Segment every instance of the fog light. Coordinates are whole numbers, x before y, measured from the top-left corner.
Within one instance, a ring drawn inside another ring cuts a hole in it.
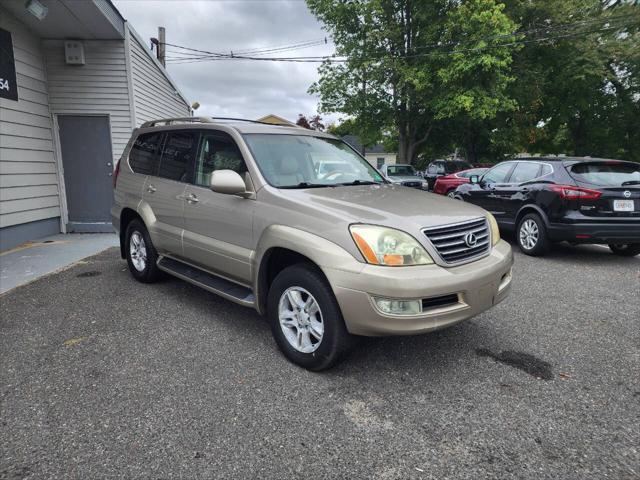
[[[422,304],[421,300],[406,300],[382,298],[375,298],[374,300],[377,307],[382,313],[393,315],[416,315],[422,313]]]

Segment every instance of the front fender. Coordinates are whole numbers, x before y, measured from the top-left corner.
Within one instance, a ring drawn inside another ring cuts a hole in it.
[[[254,259],[255,270],[254,281],[254,291],[257,299],[262,298],[261,285],[261,279],[263,275],[263,270],[266,266],[270,251],[276,248],[284,248],[304,256],[311,260],[324,274],[331,285],[332,279],[336,272],[345,271],[360,273],[366,264],[359,261],[350,253],[339,245],[319,236],[306,231],[282,225],[273,225],[265,229],[258,242]],[[264,314],[263,306],[259,305],[259,312]]]

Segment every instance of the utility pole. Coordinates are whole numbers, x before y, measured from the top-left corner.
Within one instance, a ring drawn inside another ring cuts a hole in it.
[[[157,57],[164,68],[166,66],[165,57],[165,27],[158,27],[158,38],[157,53]]]

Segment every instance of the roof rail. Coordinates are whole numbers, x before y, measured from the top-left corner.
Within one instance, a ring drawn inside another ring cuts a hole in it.
[[[155,120],[144,122],[141,126],[141,128],[152,127],[156,126],[160,124],[166,125],[170,125],[174,123],[213,123],[209,117],[177,117],[173,118],[168,118]]]
[[[245,122],[280,127],[285,127],[304,128],[297,125],[287,125],[275,124],[254,120],[230,117],[178,117],[174,118],[168,118],[149,121],[143,123],[140,128],[154,127],[160,125],[170,125],[176,123],[215,123],[217,120]]]

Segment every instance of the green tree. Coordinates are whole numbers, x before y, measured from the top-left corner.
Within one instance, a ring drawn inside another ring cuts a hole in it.
[[[534,153],[564,153],[640,160],[640,25],[640,8],[628,2],[602,2],[598,0],[516,0],[508,3],[506,13],[526,31],[535,31],[535,35],[529,35],[523,48],[514,55],[512,74],[517,80],[509,86],[509,93],[518,103],[518,108],[508,115],[500,116],[494,123],[489,142],[494,147]]]
[[[337,56],[346,58],[344,62],[328,61],[319,67],[320,80],[310,87],[310,92],[320,95],[320,111],[344,113],[351,117],[361,131],[383,133],[386,129],[397,132],[399,161],[414,163],[420,149],[424,149],[439,125],[451,119],[461,122],[481,122],[495,117],[499,112],[513,109],[516,105],[506,94],[506,87],[512,79],[508,74],[513,47],[506,42],[517,27],[503,12],[504,6],[492,0],[470,0],[455,2],[447,0],[422,1],[418,0],[307,0],[308,6],[331,34],[335,43]]]

